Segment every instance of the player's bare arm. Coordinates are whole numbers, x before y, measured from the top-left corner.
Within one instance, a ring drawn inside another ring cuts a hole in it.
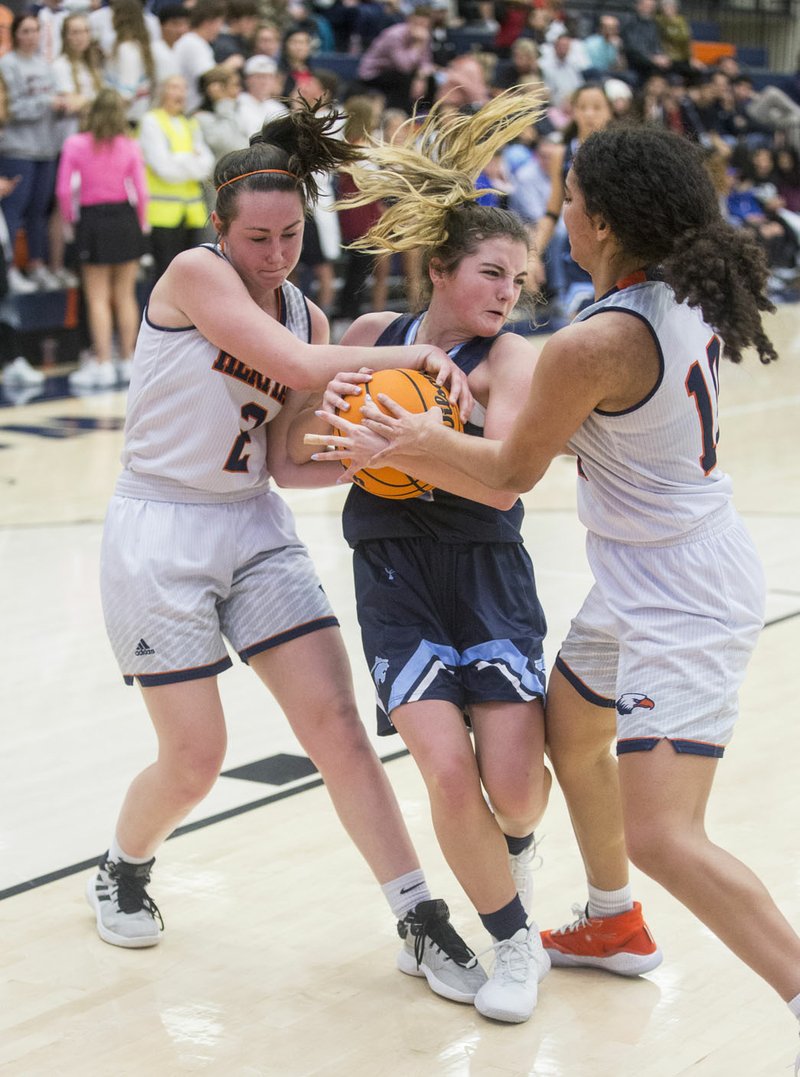
[[[254,302],[234,267],[205,248],[196,248],[178,256],[154,290],[150,310],[152,320],[167,327],[195,326],[207,340],[254,368],[294,389],[321,391],[339,371],[367,366],[384,369],[400,366],[426,370],[435,375],[438,383],[447,385],[456,401],[469,406],[471,399],[466,378],[444,352],[429,345],[415,345],[407,347],[355,348],[328,344],[320,346],[299,342],[293,334]]]
[[[536,365],[525,403],[506,440],[465,438],[437,422],[434,412],[415,417],[387,403],[391,414],[388,418],[369,406],[366,412],[368,426],[392,442],[392,453],[436,456],[465,474],[479,474],[486,485],[503,490],[529,490],[541,479],[550,463],[589,414],[597,407],[613,410],[629,406],[645,396],[657,379],[657,357],[648,333],[636,324],[637,320],[626,315],[610,313],[560,330],[545,346]],[[628,350],[631,334],[648,355],[644,363],[620,357]],[[539,401],[547,400],[546,409]]]

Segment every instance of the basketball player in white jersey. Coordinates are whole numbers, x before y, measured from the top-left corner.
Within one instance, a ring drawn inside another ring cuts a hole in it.
[[[636,865],[663,885],[780,994],[800,1020],[800,940],[751,870],[709,840],[703,821],[716,767],[733,733],[739,686],[762,624],[765,582],[758,556],[732,504],[730,480],[717,468],[719,359],[722,350],[737,363],[745,346],[754,345],[763,363],[777,358],[761,324],[761,311],[773,309],[766,293],[767,270],[761,249],[723,221],[699,151],[689,141],[660,130],[627,126],[592,134],[578,150],[566,183],[565,219],[574,259],[591,274],[597,301],[544,345],[527,400],[505,442],[466,437],[438,424],[435,413],[415,417],[392,405],[393,419],[367,406],[372,428],[391,440],[391,448],[371,458],[382,463],[411,454],[430,454],[498,489],[529,489],[543,476],[552,458],[567,446],[578,458],[578,503],[595,583],[563,643],[548,691],[546,717],[551,758],[566,797],[587,871],[590,901],[572,925],[542,934],[553,964],[636,974],[644,945],[639,909],[631,902],[626,851]],[[616,736],[618,763],[606,751]]]
[[[328,325],[321,311],[286,280],[299,259],[306,210],[317,194],[314,176],[352,157],[353,150],[329,133],[335,121],[303,108],[265,126],[249,147],[223,157],[215,167],[217,243],[178,255],[152,290],[135,351],[120,478],[106,518],[101,559],[101,589],[108,634],[127,683],[138,681],[158,739],[158,760],[135,778],[127,793],[112,842],[87,890],[101,939],[126,948],[158,944],[164,922],[146,889],[156,849],[214,784],[225,756],[226,732],[216,677],[232,664],[224,640],[251,666],[282,707],[298,739],[322,775],[343,824],[380,883],[407,940],[398,962],[402,970],[427,979],[436,993],[470,1003],[487,976],[451,925],[445,902],[432,900],[390,786],[357,714],[349,666],[336,620],[286,505],[269,484],[325,485],[342,473],[333,463],[326,478],[314,467],[292,468],[286,452],[286,428],[304,397],[293,390],[321,389],[336,372],[350,365],[425,367],[448,379],[468,410],[471,400],[465,377],[434,347],[347,349],[328,346]]]

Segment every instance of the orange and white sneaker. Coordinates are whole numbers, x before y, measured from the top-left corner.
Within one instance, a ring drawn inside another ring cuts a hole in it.
[[[590,967],[602,969],[624,976],[637,976],[655,969],[663,960],[662,954],[643,918],[641,904],[635,902],[632,910],[607,918],[589,918],[587,910],[578,905],[571,907],[577,919],[561,928],[541,932],[542,942],[553,967]]]

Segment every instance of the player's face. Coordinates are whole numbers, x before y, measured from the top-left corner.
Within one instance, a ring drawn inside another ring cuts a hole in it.
[[[448,309],[456,315],[460,327],[467,336],[491,336],[497,333],[508,319],[518,301],[527,276],[528,252],[526,244],[510,237],[493,237],[483,241],[475,252],[464,257],[453,273],[438,272],[432,267],[433,303],[447,304]]]
[[[574,261],[585,270],[591,271],[590,259],[595,247],[593,224],[587,213],[583,196],[574,173],[570,169],[565,180],[565,194],[563,206],[563,219],[570,241],[570,252]]]
[[[297,192],[248,192],[241,193],[237,201],[237,214],[223,237],[224,252],[241,276],[251,294],[269,292],[281,286],[299,261],[303,235],[304,213],[302,200]],[[214,213],[211,220],[218,226],[218,219]]]

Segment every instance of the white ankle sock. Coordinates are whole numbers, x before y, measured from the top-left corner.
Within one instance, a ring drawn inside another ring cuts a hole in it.
[[[631,910],[633,906],[632,892],[630,884],[613,891],[607,891],[601,890],[589,884],[588,889],[588,914],[590,918],[609,918]]]
[[[120,846],[115,835],[110,846],[108,855],[110,860],[115,861],[123,860],[132,864],[144,864],[153,858],[149,856],[143,857],[134,857],[125,852]]]
[[[787,1003],[791,1013],[800,1021],[800,993]]]
[[[430,900],[431,896],[422,869],[417,869],[392,880],[385,884],[381,888],[395,916],[400,920],[421,901]]]

